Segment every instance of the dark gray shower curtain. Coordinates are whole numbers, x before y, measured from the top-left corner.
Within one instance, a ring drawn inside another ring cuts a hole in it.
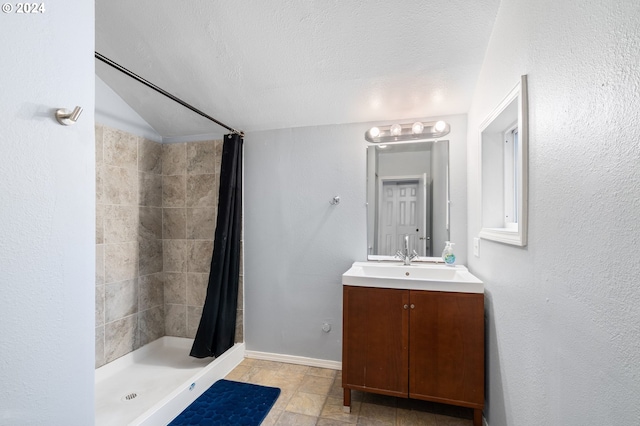
[[[225,135],[221,163],[217,222],[209,281],[202,315],[190,355],[198,358],[217,357],[234,345],[240,261],[240,248],[242,209],[242,153],[243,137],[237,134]]]

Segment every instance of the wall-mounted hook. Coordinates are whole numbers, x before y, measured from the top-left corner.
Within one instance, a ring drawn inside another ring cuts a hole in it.
[[[65,109],[57,109],[55,115],[57,120],[60,124],[68,126],[69,125],[75,124],[81,114],[83,110],[80,106],[76,106],[72,113]]]
[[[340,197],[338,196],[334,196],[332,200],[330,202],[331,205],[336,205],[340,203]]]

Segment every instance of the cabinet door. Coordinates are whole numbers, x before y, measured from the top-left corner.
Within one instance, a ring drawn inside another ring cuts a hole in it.
[[[343,385],[356,389],[369,390],[386,394],[406,397],[408,393],[408,310],[403,307],[409,303],[409,291],[403,290],[344,286],[343,311]]]
[[[482,405],[484,401],[484,295],[446,292],[411,291],[410,330],[410,397],[428,399],[448,403],[462,403],[467,406]]]

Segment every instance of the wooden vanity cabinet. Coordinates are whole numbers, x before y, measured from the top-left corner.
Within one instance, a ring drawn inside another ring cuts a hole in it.
[[[400,397],[425,400],[474,408],[474,426],[480,426],[484,399],[484,294],[428,291],[351,286],[343,286],[343,354],[342,377],[344,392],[344,406],[351,406],[351,390],[356,390]]]

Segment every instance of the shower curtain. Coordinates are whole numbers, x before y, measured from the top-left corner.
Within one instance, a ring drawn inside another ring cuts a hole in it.
[[[240,261],[240,249],[242,210],[242,153],[243,137],[237,134],[225,135],[221,163],[217,221],[209,281],[202,315],[190,355],[198,358],[217,357],[234,345]]]

